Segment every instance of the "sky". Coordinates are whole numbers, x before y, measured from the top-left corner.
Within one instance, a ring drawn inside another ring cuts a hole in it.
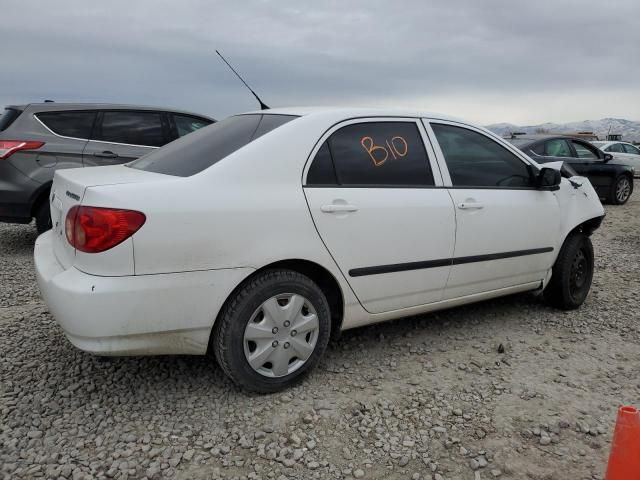
[[[523,125],[614,117],[640,121],[640,0],[539,0],[535,1],[461,0],[344,0],[340,1],[266,0],[113,0],[98,2],[71,0],[2,0],[0,104],[5,105],[52,99],[56,101],[126,103],[179,108],[220,118],[258,108],[254,99],[213,52],[220,50],[269,106],[316,105],[406,107],[456,116],[481,124],[507,122]]]

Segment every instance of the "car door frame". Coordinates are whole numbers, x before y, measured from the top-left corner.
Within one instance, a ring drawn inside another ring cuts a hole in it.
[[[434,123],[467,129],[482,135],[495,142],[524,163],[528,168],[533,180],[542,167],[513,145],[488,130],[461,122],[440,119],[436,117],[423,117],[422,121],[435,152],[437,161],[443,178],[444,186],[450,193],[456,214],[456,246],[450,276],[450,281],[455,275],[456,266],[463,267],[468,264],[493,260],[494,254],[487,254],[458,258],[458,242],[461,226],[458,222],[458,206],[451,192],[455,190],[518,191],[541,191],[533,187],[503,187],[481,186],[454,186],[449,171],[444,154],[441,148],[431,124]],[[498,290],[512,289],[516,292],[534,288],[542,284],[549,272],[557,255],[558,244],[559,238],[551,238],[547,245],[539,245],[532,250],[537,250],[540,255],[540,260],[536,262],[536,270],[522,274],[517,278],[537,276],[539,272],[547,272],[534,280],[500,286]],[[497,290],[492,288],[477,289],[461,287],[451,284],[448,280],[443,300],[447,301],[472,295],[483,295]],[[496,252],[496,260],[518,258],[516,255],[503,257],[497,256],[519,253],[517,248],[512,251]],[[560,223],[558,218],[557,233],[560,234]],[[484,283],[489,286],[492,282]]]
[[[420,117],[406,116],[386,116],[360,116],[344,119],[330,126],[320,137],[309,154],[301,175],[302,190],[320,188],[353,189],[388,189],[443,190],[444,185],[441,171],[436,159],[436,155]],[[354,185],[307,185],[307,179],[310,168],[319,150],[334,133],[343,128],[350,125],[364,123],[382,123],[384,122],[400,122],[413,123],[418,130],[433,177],[434,185],[368,185],[364,184]],[[316,221],[310,199],[305,194],[312,218],[321,240],[338,268],[343,275],[360,304],[369,314],[380,315],[417,308],[421,308],[425,305],[438,303],[442,298],[451,265],[437,265],[443,268],[447,268],[444,282],[439,290],[438,298],[427,302],[421,302],[410,305],[381,309],[379,307],[381,300],[373,300],[367,301],[362,298],[353,282],[358,277],[365,278],[359,274],[352,273],[352,269],[345,269],[323,237],[321,230]],[[451,203],[452,236],[451,241],[451,252],[452,254],[455,242],[455,214],[453,204]],[[407,269],[405,273],[417,272],[432,267],[419,267]],[[428,262],[420,262],[418,258],[418,263],[430,263]]]

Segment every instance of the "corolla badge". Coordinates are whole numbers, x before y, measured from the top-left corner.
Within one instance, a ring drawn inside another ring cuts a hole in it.
[[[81,200],[80,199],[80,196],[72,192],[68,191],[66,191],[66,195],[71,198],[77,201]]]

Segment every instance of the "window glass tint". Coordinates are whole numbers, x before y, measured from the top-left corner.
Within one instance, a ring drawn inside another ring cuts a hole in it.
[[[567,141],[563,139],[553,139],[545,142],[545,155],[549,156],[558,157],[573,157],[572,152],[570,147]]]
[[[50,130],[59,135],[83,139],[89,139],[90,137],[96,115],[96,112],[66,111],[62,112],[43,112],[36,115],[38,119],[44,123]]]
[[[597,159],[599,158],[596,152],[590,147],[586,145],[576,141],[571,141],[574,147],[579,158],[586,159]]]
[[[637,147],[627,144],[623,144],[624,149],[626,153],[631,154],[640,155],[640,151]]]
[[[0,117],[0,131],[3,131],[11,125],[18,117],[22,112],[19,110],[11,108],[6,108],[3,113]]]
[[[624,153],[623,149],[621,144],[617,143],[610,145],[606,150],[607,152],[618,153]]]
[[[532,185],[530,172],[528,166],[520,159],[496,142],[484,135],[465,128],[441,124],[431,124],[442,151],[454,186],[477,187],[528,187]]]
[[[263,115],[256,130],[253,136],[252,140],[258,138],[293,119],[291,116],[283,115]]]
[[[278,116],[277,122],[269,123],[275,128],[298,117],[287,115],[269,115],[254,114],[233,116],[192,133],[177,140],[158,150],[144,156],[128,165],[135,168],[159,173],[187,177],[202,171],[254,140],[256,131],[263,116]]]
[[[329,139],[330,150],[334,161],[338,182],[345,185],[396,186],[419,185],[434,185],[433,178],[424,146],[416,124],[412,122],[370,122],[346,126],[331,135]]]
[[[337,184],[337,179],[331,154],[327,142],[325,141],[314,158],[307,174],[307,185],[333,185]]]
[[[540,143],[538,144],[533,146],[531,149],[534,153],[538,155],[543,156],[545,155],[545,147],[544,143]]]
[[[173,117],[177,132],[179,138],[181,137],[210,124],[211,121],[200,118],[189,116],[174,114],[173,113]]]
[[[99,134],[94,138],[103,141],[136,145],[151,146],[162,146],[165,142],[162,127],[161,114],[156,112],[105,111],[103,117],[101,128]]]

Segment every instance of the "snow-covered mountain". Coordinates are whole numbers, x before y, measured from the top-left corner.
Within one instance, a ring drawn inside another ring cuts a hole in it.
[[[606,118],[599,120],[588,120],[561,124],[553,123],[545,123],[537,125],[527,126],[522,126],[506,123],[498,123],[486,126],[488,129],[500,135],[507,135],[513,132],[538,133],[564,133],[588,131],[593,132],[601,139],[606,139],[607,133],[616,134],[622,134],[623,141],[640,141],[640,121],[632,121],[624,119],[610,118]]]

